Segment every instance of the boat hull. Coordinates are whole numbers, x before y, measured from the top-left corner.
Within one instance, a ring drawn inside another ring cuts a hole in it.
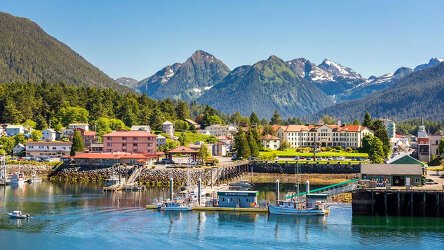
[[[28,216],[24,215],[15,215],[11,213],[7,213],[10,219],[25,219],[29,218]]]
[[[286,215],[305,216],[322,216],[326,214],[326,210],[314,209],[302,209],[298,210],[290,207],[286,208],[287,207],[282,207],[270,205],[268,208],[269,214],[282,215]]]
[[[163,211],[190,211],[193,209],[190,207],[160,207],[160,210]]]

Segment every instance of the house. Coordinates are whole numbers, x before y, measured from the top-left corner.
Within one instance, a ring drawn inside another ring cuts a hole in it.
[[[105,153],[81,153],[74,156],[67,156],[62,158],[65,166],[84,167],[111,167],[117,164],[120,165],[151,165],[158,160],[159,156],[155,154],[151,154],[128,152],[109,152]]]
[[[430,143],[430,139],[424,125],[420,125],[419,128],[417,135],[417,155],[419,160],[425,162],[430,162],[431,158]]]
[[[98,142],[98,138],[96,132],[94,131],[86,131],[79,128],[75,130],[80,131],[83,141],[85,148],[89,148],[92,144],[94,144]]]
[[[25,127],[22,125],[8,125],[5,130],[7,136],[14,136],[21,133],[22,134],[26,133],[25,132]]]
[[[230,125],[225,125],[215,124],[213,125],[208,126],[204,129],[209,131],[210,135],[216,136],[216,137],[225,135],[226,136],[230,136],[238,132],[238,131],[237,127]]]
[[[423,170],[421,164],[361,164],[361,179],[366,180],[376,181],[376,187],[383,187],[387,185],[394,186],[418,186],[422,185]]]
[[[135,152],[142,153],[155,154],[157,150],[156,147],[156,135],[149,133],[145,131],[117,131],[106,134],[102,136],[104,145],[103,150],[105,152]]]
[[[171,138],[175,137],[174,136],[174,124],[169,121],[165,121],[162,125],[162,132],[166,134]]]
[[[185,119],[185,121],[191,126],[189,127],[193,126],[197,129],[200,129],[201,126],[193,120],[189,119]]]
[[[203,146],[201,145],[205,145],[206,146],[209,153],[209,156],[213,156],[213,144],[205,144],[204,142],[198,141],[193,144],[189,144],[188,147],[189,148],[194,150],[199,151],[199,149]]]
[[[223,136],[218,136],[217,138],[219,142],[222,142],[226,144],[227,145],[232,145],[233,140],[231,139],[233,138],[225,135],[221,135]]]
[[[430,150],[431,159],[433,159],[439,156],[440,156],[439,149],[439,145],[441,140],[444,139],[444,132],[442,131],[441,131],[437,133],[437,134],[429,136]]]
[[[269,135],[262,136],[260,139],[260,141],[264,148],[268,149],[277,150],[280,146],[281,141],[280,138],[267,134]]]
[[[214,144],[213,143],[212,150],[212,155],[215,156],[227,156],[227,154],[229,151],[229,146],[224,142],[219,141]]]
[[[158,134],[156,138],[157,146],[158,147],[162,146],[166,144],[166,137],[162,135]]]
[[[207,130],[197,130],[198,135],[199,134],[206,135],[210,136],[212,134]]]
[[[321,146],[322,147],[332,147],[336,146],[358,148],[361,146],[362,138],[367,135],[373,134],[367,127],[359,125],[347,125],[296,125],[280,126],[277,130],[277,136],[283,141],[285,140],[292,148],[303,147]]]
[[[69,155],[71,150],[71,142],[47,141],[40,141],[38,142],[27,142],[26,147],[26,156],[41,157],[46,156],[44,157],[49,157],[56,158]]]
[[[56,140],[56,134],[57,134],[55,130],[51,129],[44,129],[46,130],[42,130],[42,140],[48,141],[52,141]]]
[[[73,131],[76,129],[81,129],[85,131],[89,131],[89,125],[86,123],[72,123],[68,125],[68,129],[71,129]]]
[[[14,145],[13,151],[13,155],[16,156],[20,155],[24,152],[26,148],[23,144],[19,143],[15,146]]]
[[[145,131],[149,133],[151,133],[151,129],[149,125],[133,125],[130,130],[133,131]]]

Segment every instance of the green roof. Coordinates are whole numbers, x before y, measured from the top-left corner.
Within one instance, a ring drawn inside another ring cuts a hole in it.
[[[427,164],[412,157],[408,155],[403,155],[390,159],[392,160],[387,161],[388,164],[419,164],[423,167],[427,167]]]

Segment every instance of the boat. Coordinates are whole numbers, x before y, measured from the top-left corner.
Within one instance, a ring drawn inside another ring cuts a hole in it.
[[[252,188],[253,185],[247,181],[243,180],[241,180],[241,181],[229,184],[229,189],[234,190],[247,190],[251,188]]]
[[[30,218],[30,215],[29,214],[25,214],[20,211],[14,211],[10,213],[7,213],[11,219],[26,219]]]
[[[321,203],[316,203],[315,207],[311,208],[307,208],[304,206],[300,206],[303,204],[302,203],[295,201],[279,201],[277,205],[270,205],[268,206],[268,210],[269,214],[284,215],[308,215],[321,216],[326,214],[327,212],[326,206],[323,202]]]
[[[162,211],[191,211],[192,209],[193,208],[189,205],[188,205],[181,201],[177,200],[172,200],[174,201],[167,201],[160,205],[159,209]]]
[[[105,187],[109,187],[111,186],[123,184],[125,183],[124,178],[119,177],[121,176],[115,175],[111,175],[109,178],[105,179]]]
[[[25,180],[25,177],[23,173],[18,172],[11,175],[10,183],[11,185],[15,185],[24,184]]]

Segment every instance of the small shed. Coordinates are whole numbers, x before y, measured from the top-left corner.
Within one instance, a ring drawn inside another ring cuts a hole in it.
[[[231,191],[218,191],[217,193],[218,197],[218,201],[219,207],[233,207],[244,208],[255,207],[257,203],[257,201],[258,191],[233,191],[229,190]]]
[[[369,180],[376,181],[378,187],[383,187],[387,184],[390,184],[392,186],[418,186],[422,184],[422,180],[423,170],[421,164],[361,164],[361,176],[363,180]]]

